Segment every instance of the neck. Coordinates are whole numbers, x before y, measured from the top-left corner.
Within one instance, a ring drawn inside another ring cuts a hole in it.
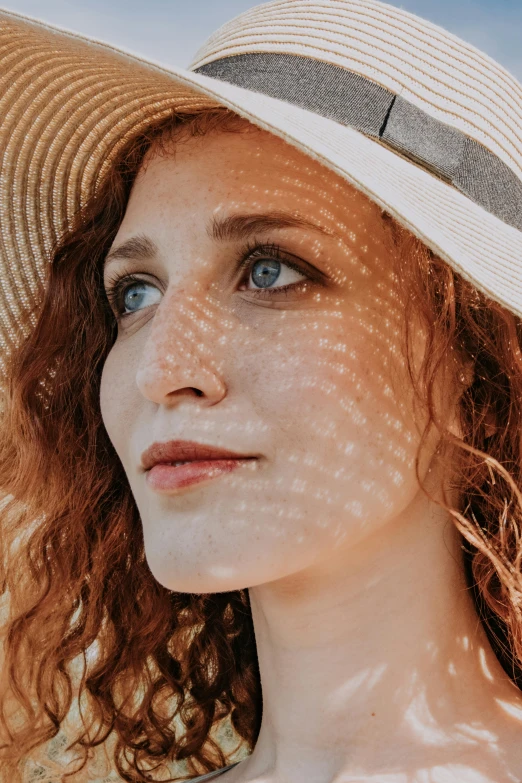
[[[438,767],[458,758],[460,763],[475,763],[478,749],[485,754],[489,739],[499,754],[498,733],[520,736],[522,725],[522,697],[497,661],[484,632],[465,582],[460,537],[448,514],[419,492],[410,507],[397,519],[349,551],[338,548],[300,573],[250,589],[263,696],[263,719],[257,745],[249,763],[252,774],[272,774],[275,780],[317,781],[350,780],[379,780],[392,769],[405,776],[393,777],[393,781],[412,781],[411,769]]]

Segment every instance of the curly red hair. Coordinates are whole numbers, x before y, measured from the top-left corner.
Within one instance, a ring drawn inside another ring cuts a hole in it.
[[[3,739],[0,758],[12,781],[20,780],[20,763],[32,749],[56,735],[76,695],[88,704],[89,719],[75,740],[85,752],[115,733],[114,763],[123,780],[145,782],[166,763],[185,761],[190,774],[200,774],[231,763],[211,734],[226,717],[250,752],[260,729],[262,701],[255,641],[248,590],[211,594],[174,593],[156,582],[146,563],[140,518],[126,476],[101,421],[99,392],[102,369],[118,330],[103,290],[102,264],[121,223],[135,176],[150,146],[214,132],[243,132],[256,127],[224,108],[168,115],[137,134],[120,149],[93,195],[54,248],[43,299],[27,317],[27,335],[8,358],[8,373],[3,395],[3,438],[0,444],[0,470],[3,507],[1,590],[6,602],[0,720]],[[451,472],[460,505],[445,505],[463,537],[463,563],[478,611],[497,657],[517,685],[522,683],[522,619],[520,615],[522,537],[522,393],[521,320],[479,291],[385,213],[397,251],[397,282],[405,302],[405,348],[412,383],[429,414],[425,437],[433,425],[440,431],[440,443],[452,445]],[[433,389],[449,350],[472,361],[473,379],[461,395],[457,410],[463,438],[456,437],[438,417]],[[419,316],[428,336],[419,376],[413,374],[410,359],[410,326]],[[71,662],[84,661],[80,682],[73,682]]]

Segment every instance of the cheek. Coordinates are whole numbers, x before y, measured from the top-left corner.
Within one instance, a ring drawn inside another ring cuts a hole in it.
[[[102,371],[100,383],[100,409],[103,422],[109,436],[112,442],[112,435],[115,407],[115,400],[112,393],[114,386],[112,379],[111,364],[111,354],[110,352],[105,361]]]
[[[130,357],[126,358],[125,353],[115,346],[107,356],[102,372],[100,386],[100,408],[103,422],[108,435],[122,463],[126,466],[132,436],[138,429],[139,416],[142,408],[137,391],[135,381],[135,370],[132,366]]]
[[[414,422],[411,387],[402,358],[391,332],[373,328],[371,320],[345,316],[338,319],[317,317],[308,324],[285,325],[278,340],[259,341],[257,357],[251,356],[247,370],[251,380],[250,389],[262,419],[271,422],[277,433],[277,476],[286,494],[287,507],[293,503],[305,512],[305,518],[320,524],[329,531],[339,544],[349,537],[351,541],[401,512],[412,500],[418,489],[415,476],[414,461],[420,437]]]
[[[419,438],[414,424],[409,383],[392,328],[379,314],[361,316],[331,308],[324,312],[286,311],[284,318],[276,319],[273,313],[249,331],[233,330],[233,340],[224,344],[219,356],[228,394],[213,411],[206,409],[205,429],[198,431],[203,440],[227,436],[227,428],[241,427],[246,442],[268,456],[259,474],[231,476],[176,499],[157,499],[137,478],[128,455],[139,451],[132,439],[150,432],[153,411],[136,387],[136,357],[142,354],[138,347],[115,346],[107,358],[101,378],[100,401],[103,420],[112,443],[126,469],[143,520],[147,560],[158,581],[171,588],[198,592],[216,588],[216,562],[232,575],[229,581],[221,574],[220,589],[235,589],[247,583],[238,561],[248,570],[249,585],[265,582],[303,568],[334,547],[351,546],[392,520],[410,503],[418,490],[413,466]]]

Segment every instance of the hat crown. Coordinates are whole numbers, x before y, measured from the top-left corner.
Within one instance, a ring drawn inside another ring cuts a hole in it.
[[[364,77],[395,93],[438,120],[459,130],[492,151],[522,180],[522,86],[507,70],[481,51],[438,26],[403,10],[375,0],[274,0],[255,7],[237,16],[214,32],[196,54],[189,68],[195,70],[210,62],[247,53],[279,53],[299,55],[339,66]]]

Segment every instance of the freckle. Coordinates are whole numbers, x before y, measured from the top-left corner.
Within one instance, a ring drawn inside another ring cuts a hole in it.
[[[373,716],[375,716],[375,713],[373,712],[370,714]]]

